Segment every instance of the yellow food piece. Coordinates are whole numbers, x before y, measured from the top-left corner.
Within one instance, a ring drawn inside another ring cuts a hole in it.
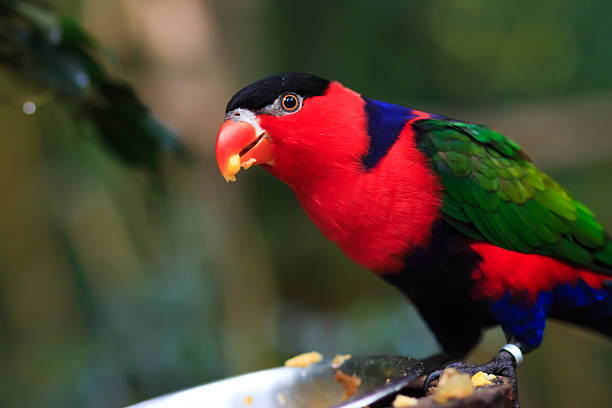
[[[331,366],[333,369],[337,369],[338,368],[347,360],[351,358],[351,355],[349,354],[343,355],[337,354],[334,358]]]
[[[286,404],[286,400],[285,396],[281,393],[277,393],[276,397],[280,405],[284,405]]]
[[[240,155],[238,154],[233,154],[229,159],[227,165],[227,173],[230,177],[234,175],[239,172],[240,168]]]
[[[339,370],[337,370],[335,375],[335,379],[344,389],[345,393],[344,398],[348,398],[354,395],[357,389],[361,383],[361,379],[355,375],[350,376],[346,374]]]
[[[418,399],[413,397],[398,394],[391,405],[395,408],[399,408],[412,407],[418,405]]]
[[[447,368],[442,374],[440,378],[439,383],[433,395],[434,401],[438,403],[444,403],[453,398],[465,398],[470,396],[473,392],[470,376],[467,374],[461,374],[454,368]]]
[[[255,157],[250,159],[241,164],[242,167],[246,170],[252,166],[256,161]]]
[[[252,406],[253,401],[253,397],[254,396],[250,395],[244,398],[244,402],[245,404],[250,406],[251,404]]]
[[[478,387],[492,384],[492,380],[496,378],[496,376],[492,374],[488,374],[481,371],[479,371],[471,377],[471,383],[473,387]]]
[[[323,357],[321,354],[315,351],[312,351],[298,355],[287,360],[284,364],[287,367],[307,367],[312,364],[321,361]]]

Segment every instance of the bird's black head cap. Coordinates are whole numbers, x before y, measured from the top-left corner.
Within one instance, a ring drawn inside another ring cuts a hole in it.
[[[313,75],[297,73],[285,73],[267,77],[253,83],[243,88],[232,97],[226,108],[226,113],[237,108],[243,108],[255,111],[273,103],[279,95],[284,92],[295,92],[304,98],[321,95],[323,95],[329,86],[330,81]]]

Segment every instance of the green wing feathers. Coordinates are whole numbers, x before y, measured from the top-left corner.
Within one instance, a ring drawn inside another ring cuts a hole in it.
[[[504,248],[525,253],[536,253],[551,256],[585,266],[596,271],[612,275],[612,243],[590,210],[575,200],[558,184],[544,173],[536,169],[517,144],[485,126],[448,120],[430,120],[414,122],[418,147],[430,157],[434,171],[439,175],[446,192],[443,205],[444,219],[465,235],[477,240],[483,240]]]

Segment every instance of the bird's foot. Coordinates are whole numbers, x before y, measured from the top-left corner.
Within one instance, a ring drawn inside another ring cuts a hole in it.
[[[516,392],[516,367],[522,360],[522,354],[519,348],[514,345],[510,344],[503,347],[491,361],[481,365],[473,365],[463,362],[455,362],[447,365],[441,370],[437,370],[430,373],[425,380],[423,388],[426,393],[430,387],[432,382],[438,379],[444,370],[451,367],[457,369],[457,371],[473,375],[480,371],[489,374],[508,377],[511,381],[513,387]]]

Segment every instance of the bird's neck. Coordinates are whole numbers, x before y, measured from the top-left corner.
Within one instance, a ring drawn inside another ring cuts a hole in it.
[[[307,214],[327,238],[335,242],[354,261],[378,273],[393,273],[402,269],[405,257],[414,247],[428,245],[432,223],[439,217],[441,189],[439,181],[433,174],[425,158],[416,148],[411,127],[407,125],[398,141],[375,167],[367,171],[348,168],[334,172],[334,177],[311,184],[296,186],[289,183]]]

